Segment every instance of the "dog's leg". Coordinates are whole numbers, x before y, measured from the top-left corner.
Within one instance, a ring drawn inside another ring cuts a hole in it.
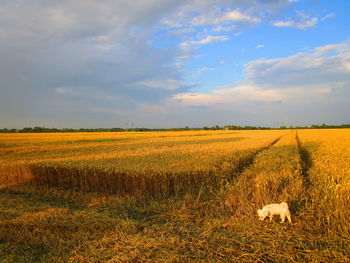
[[[285,221],[285,214],[281,214],[280,216],[281,220],[281,223],[284,223]]]
[[[292,223],[291,216],[290,214],[287,214],[287,218],[290,223]]]

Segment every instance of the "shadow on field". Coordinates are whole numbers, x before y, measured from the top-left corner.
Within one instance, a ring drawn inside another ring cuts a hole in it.
[[[294,214],[300,214],[300,213],[306,206],[310,200],[310,191],[312,188],[312,184],[310,180],[309,171],[313,165],[312,160],[310,153],[308,149],[313,149],[314,152],[318,147],[318,143],[310,143],[310,142],[303,145],[300,140],[300,139],[297,132],[296,134],[296,139],[298,147],[298,150],[301,161],[301,169],[302,183],[304,195],[303,199],[296,200],[292,200],[290,206],[291,212]]]
[[[309,151],[308,152],[307,148],[316,148],[317,146],[317,144],[313,143],[309,143],[303,146],[298,135],[298,133],[296,133],[296,139],[298,147],[300,158],[301,158],[302,174],[304,182],[304,188],[306,189],[310,187],[309,171],[313,164],[312,165],[312,160]]]
[[[121,219],[117,218],[112,218],[95,210],[83,209],[78,210],[60,206],[53,206],[37,200],[37,202],[32,199],[27,200],[27,195],[20,198],[8,195],[7,200],[15,199],[18,204],[23,203],[23,205],[15,210],[19,214],[14,219],[0,219],[0,246],[1,262],[64,262],[72,249],[87,241],[101,238],[106,234],[114,230],[116,225],[118,225]],[[24,204],[28,202],[32,208],[24,207]],[[11,207],[6,209],[11,212]]]

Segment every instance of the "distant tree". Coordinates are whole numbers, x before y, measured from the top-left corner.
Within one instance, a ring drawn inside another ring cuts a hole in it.
[[[23,133],[32,132],[32,128],[30,127],[26,127],[24,128],[19,132],[25,132]]]

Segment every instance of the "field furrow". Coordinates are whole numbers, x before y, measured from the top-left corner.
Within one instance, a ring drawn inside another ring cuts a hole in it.
[[[226,195],[226,206],[237,215],[251,217],[256,214],[256,209],[270,203],[278,203],[285,202],[289,203],[293,212],[298,211],[303,198],[302,161],[299,154],[299,150],[294,131],[284,136],[275,144],[265,150],[260,152],[256,157],[252,165],[243,171],[243,173],[228,188]]]
[[[312,165],[311,157],[309,152],[302,144],[297,131],[296,134],[296,139],[301,162],[301,174],[303,178],[303,182],[304,186],[306,192],[307,190],[306,188],[310,187],[310,184],[309,171]]]

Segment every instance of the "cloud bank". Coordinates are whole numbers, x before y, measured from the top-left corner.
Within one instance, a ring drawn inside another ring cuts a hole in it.
[[[296,117],[300,123],[308,123],[309,119],[316,120],[328,119],[329,123],[347,118],[350,107],[348,100],[350,96],[350,43],[341,43],[316,47],[310,52],[298,53],[292,56],[273,59],[262,59],[250,62],[245,65],[245,79],[236,84],[232,84],[218,87],[210,93],[190,92],[175,94],[170,102],[178,107],[190,108],[199,106],[208,109],[219,117],[221,112],[239,112],[245,109],[245,122],[259,123],[258,118],[269,119],[265,116],[262,116],[261,112],[285,120],[284,124],[292,125]],[[333,111],[335,107],[339,110],[337,118],[334,118]],[[271,120],[268,125],[279,125]],[[235,116],[235,120],[244,121]]]
[[[160,127],[189,125],[191,117],[193,125],[202,125],[203,121],[199,121],[198,110],[219,107],[206,116],[214,119],[223,105],[249,103],[256,105],[285,102],[293,97],[291,80],[304,90],[317,90],[312,84],[319,83],[319,95],[339,92],[347,86],[349,65],[348,43],[321,47],[310,53],[300,53],[290,57],[271,60],[259,60],[248,63],[245,67],[247,78],[237,85],[230,83],[207,94],[200,92],[198,88],[185,82],[184,61],[191,58],[195,49],[229,41],[234,35],[263,23],[279,26],[293,26],[304,30],[312,27],[321,20],[298,12],[297,19],[276,20],[284,9],[288,8],[296,1],[284,0],[257,1],[253,0],[141,0],[136,2],[121,0],[69,0],[55,1],[33,0],[2,1],[0,8],[0,76],[1,80],[0,117],[2,127],[18,127],[39,125],[57,127],[87,127],[120,126],[126,120],[135,120],[142,126]],[[160,33],[168,35],[170,44],[161,46],[156,40]],[[197,72],[202,75],[214,68],[204,65]]]

